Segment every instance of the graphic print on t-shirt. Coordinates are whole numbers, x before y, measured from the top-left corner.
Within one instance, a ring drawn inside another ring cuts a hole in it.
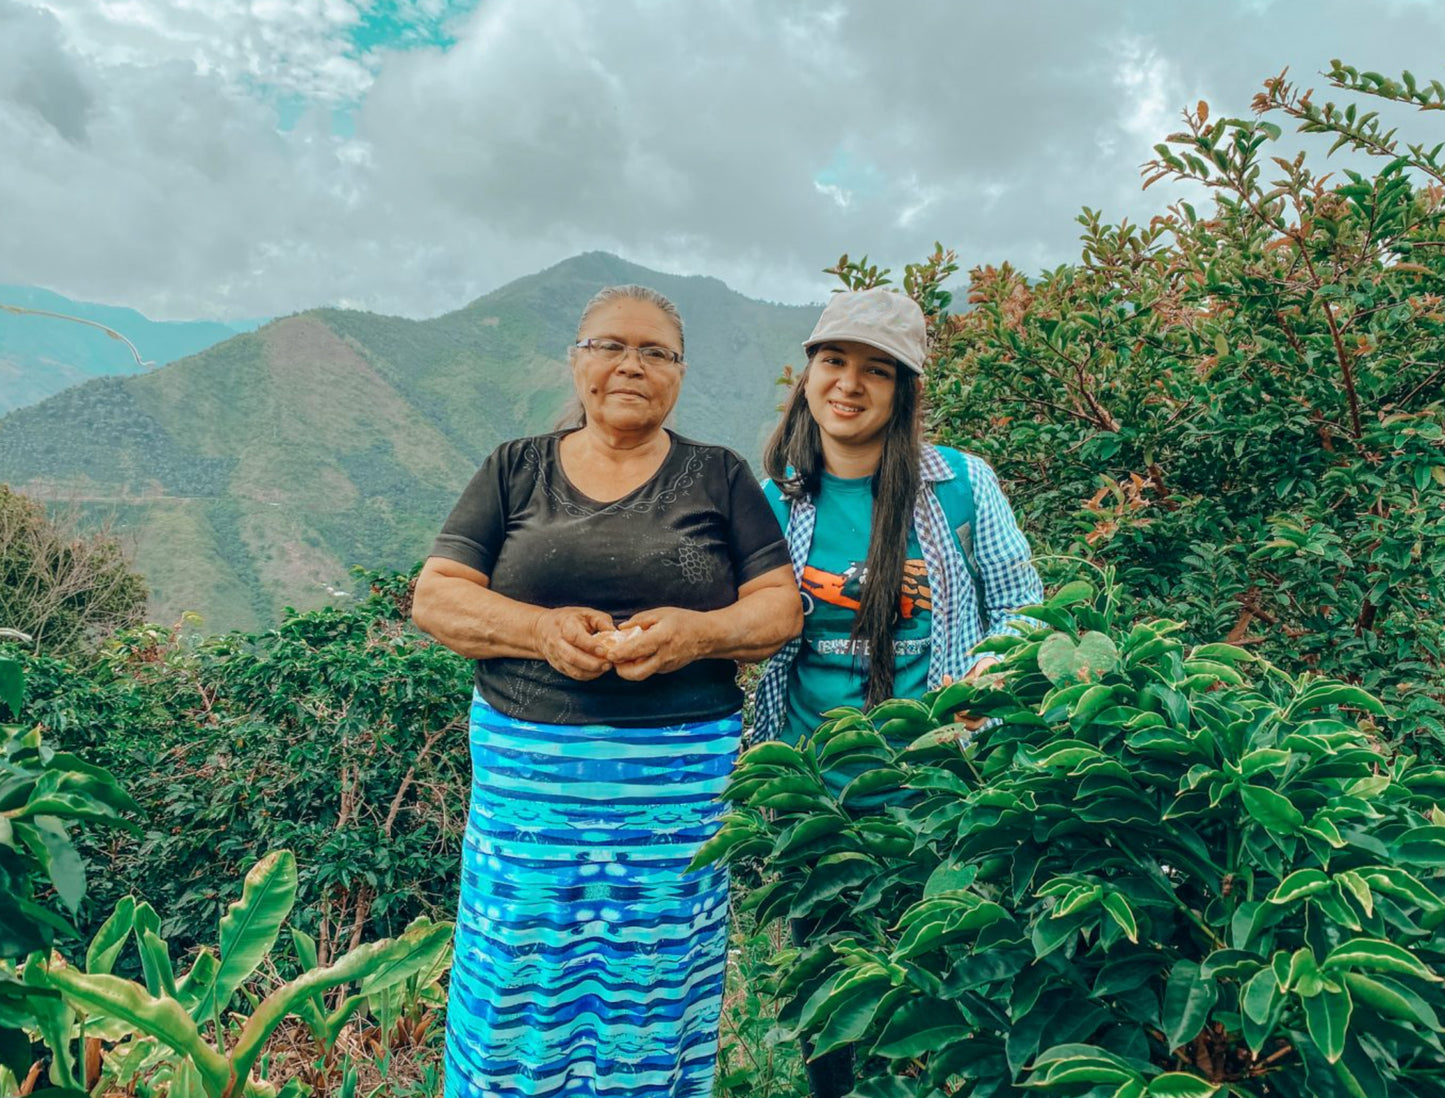
[[[855,612],[860,608],[862,588],[867,578],[866,562],[853,561],[839,574],[809,565],[804,567],[801,583],[805,614],[811,613],[815,600]],[[900,600],[901,617],[910,622],[918,613],[931,611],[931,590],[929,586],[925,563],[922,559],[909,559],[905,563]]]

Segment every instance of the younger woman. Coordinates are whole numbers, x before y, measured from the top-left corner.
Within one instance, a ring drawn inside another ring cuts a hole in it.
[[[804,346],[809,360],[764,454],[764,492],[787,533],[790,557],[804,599],[804,632],[772,658],[757,693],[755,736],[795,743],[822,722],[822,712],[843,704],[866,708],[892,697],[917,697],[949,680],[975,677],[995,659],[970,652],[987,635],[1008,632],[1017,608],[1038,602],[1044,593],[1028,547],[992,470],[982,459],[922,440],[922,376],[927,353],[926,325],[919,306],[904,294],[880,288],[835,294]],[[807,1062],[814,1098],[840,1097],[852,1089],[851,1047]],[[805,938],[810,928],[794,925],[794,937]]]

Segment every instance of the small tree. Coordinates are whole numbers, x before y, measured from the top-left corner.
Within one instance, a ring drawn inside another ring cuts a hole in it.
[[[141,620],[148,593],[144,578],[132,570],[123,545],[106,529],[82,534],[74,514],[50,514],[42,504],[0,484],[0,625],[29,634],[38,650],[69,651]]]
[[[1267,80],[1250,119],[1216,117],[1203,101],[1184,114],[1184,128],[1159,145],[1147,184],[1170,178],[1207,190],[1213,209],[1177,202],[1144,225],[1110,224],[1098,211],[1084,210],[1081,261],[1030,278],[1007,264],[971,271],[968,310],[950,314],[940,284],[958,265],[943,249],[906,271],[904,284],[930,317],[934,356],[927,378],[936,434],[993,462],[1040,555],[1069,552],[1112,565],[1143,613],[1182,619],[1193,639],[1225,638],[1294,671],[1320,671],[1378,692],[1388,708],[1392,731],[1432,757],[1445,750],[1445,216],[1445,168],[1440,149],[1407,144],[1382,125],[1370,103],[1382,100],[1430,114],[1445,109],[1445,85],[1404,74],[1394,81],[1335,62],[1326,77],[1349,104],[1320,103],[1282,76]],[[1269,156],[1282,133],[1272,115],[1380,162],[1377,173],[1327,172],[1297,156]],[[888,273],[844,257],[833,271],[853,287],[885,282]]]

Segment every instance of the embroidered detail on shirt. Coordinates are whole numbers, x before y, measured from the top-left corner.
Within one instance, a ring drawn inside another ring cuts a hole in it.
[[[690,537],[683,536],[677,550],[676,560],[665,558],[662,563],[666,566],[679,568],[688,582],[700,585],[707,583],[712,577],[713,571],[711,558],[699,547],[699,543]]]
[[[608,503],[582,503],[570,498],[558,482],[563,480],[558,453],[558,441],[553,441],[551,461],[538,443],[550,436],[540,436],[536,439],[529,439],[522,453],[524,464],[533,469],[543,489],[556,506],[570,517],[578,518],[610,512],[626,515],[643,514],[665,509],[676,502],[680,494],[690,488],[701,474],[705,464],[705,455],[698,447],[689,447],[683,458],[682,467],[670,481],[664,483],[656,474],[651,484],[644,486],[636,496],[632,494]],[[663,464],[672,460],[671,454]]]

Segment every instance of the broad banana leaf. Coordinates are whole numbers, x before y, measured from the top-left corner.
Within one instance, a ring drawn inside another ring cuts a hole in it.
[[[289,849],[269,853],[246,874],[241,899],[230,906],[220,922],[220,960],[214,979],[192,1011],[193,1018],[209,1018],[225,1007],[241,984],[250,976],[274,947],[281,927],[294,905],[297,889],[297,872],[294,854]]]
[[[49,974],[49,980],[60,989],[66,1000],[90,1010],[124,1020],[139,1031],[151,1035],[189,1058],[198,1068],[208,1098],[222,1098],[230,1081],[230,1067],[225,1058],[203,1040],[195,1022],[177,1002],[153,997],[137,984],[111,975],[81,973],[71,969],[54,969]]]

